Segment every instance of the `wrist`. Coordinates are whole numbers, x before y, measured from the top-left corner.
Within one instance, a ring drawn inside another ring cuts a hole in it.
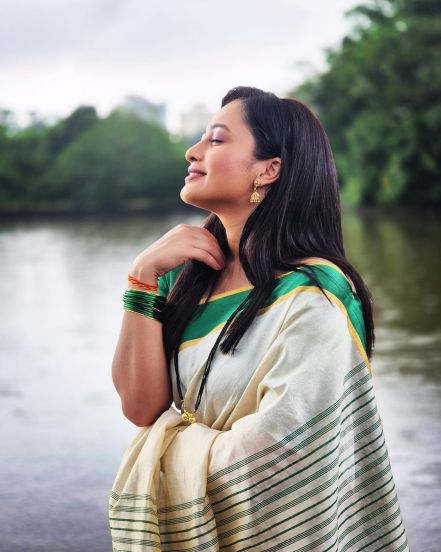
[[[144,283],[151,285],[157,285],[158,274],[153,267],[143,267],[134,265],[129,273],[129,274],[138,280]]]

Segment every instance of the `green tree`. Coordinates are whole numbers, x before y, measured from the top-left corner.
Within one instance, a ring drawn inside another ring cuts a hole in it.
[[[46,128],[29,128],[16,131],[11,137],[6,127],[0,127],[0,202],[7,202],[20,200],[24,201],[29,200],[33,197],[33,188],[36,180],[43,175],[48,163],[48,158],[45,143]]]
[[[441,105],[439,99],[441,84],[441,4],[432,0],[377,0],[354,8],[346,14],[354,20],[354,28],[337,49],[327,51],[328,69],[291,91],[290,95],[303,99],[313,107],[323,124],[331,140],[342,187],[342,199],[347,204],[379,204],[383,203],[430,204],[441,202]]]
[[[109,212],[123,211],[129,202],[150,200],[152,206],[169,206],[178,202],[178,182],[183,180],[186,165],[184,160],[182,144],[175,144],[171,142],[165,129],[154,123],[142,121],[134,115],[116,110],[105,119],[101,120],[79,136],[62,151],[43,180],[46,197],[51,200],[68,199],[76,210],[86,211],[103,210]]]
[[[62,120],[51,128],[47,135],[47,146],[50,157],[54,157],[60,153],[64,148],[99,121],[95,108],[90,106],[80,106],[73,111],[67,118]]]

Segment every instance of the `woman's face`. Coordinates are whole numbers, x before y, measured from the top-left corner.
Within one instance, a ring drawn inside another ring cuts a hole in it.
[[[226,105],[214,115],[200,141],[192,146],[186,151],[185,158],[190,164],[189,169],[193,168],[204,172],[206,175],[199,175],[195,178],[190,175],[186,178],[185,186],[181,189],[180,196],[185,203],[191,204],[217,214],[227,213],[231,207],[237,210],[238,206],[250,207],[249,199],[253,191],[253,183],[265,169],[265,164],[261,161],[256,160],[253,154],[254,144],[254,137],[246,125],[243,117],[241,100],[234,100]],[[260,194],[262,189],[258,187]]]

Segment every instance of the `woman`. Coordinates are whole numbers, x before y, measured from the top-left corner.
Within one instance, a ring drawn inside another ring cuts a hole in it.
[[[123,457],[110,497],[109,515],[114,551],[174,550],[199,551],[279,550],[296,551],[408,551],[408,546],[371,379],[370,360],[375,339],[369,290],[344,254],[337,175],[328,138],[316,117],[305,104],[246,86],[230,89],[199,142],[186,151],[190,173],[180,194],[183,201],[211,212],[201,227],[178,225],[137,256],[132,266],[124,299],[124,320],[112,367],[113,381],[120,396],[124,414],[140,428]]]

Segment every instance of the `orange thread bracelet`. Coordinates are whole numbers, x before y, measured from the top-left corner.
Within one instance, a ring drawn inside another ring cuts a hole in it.
[[[144,283],[137,279],[133,276],[130,274],[128,274],[128,281],[131,283],[150,291],[157,291],[158,289],[158,284],[154,285]]]

